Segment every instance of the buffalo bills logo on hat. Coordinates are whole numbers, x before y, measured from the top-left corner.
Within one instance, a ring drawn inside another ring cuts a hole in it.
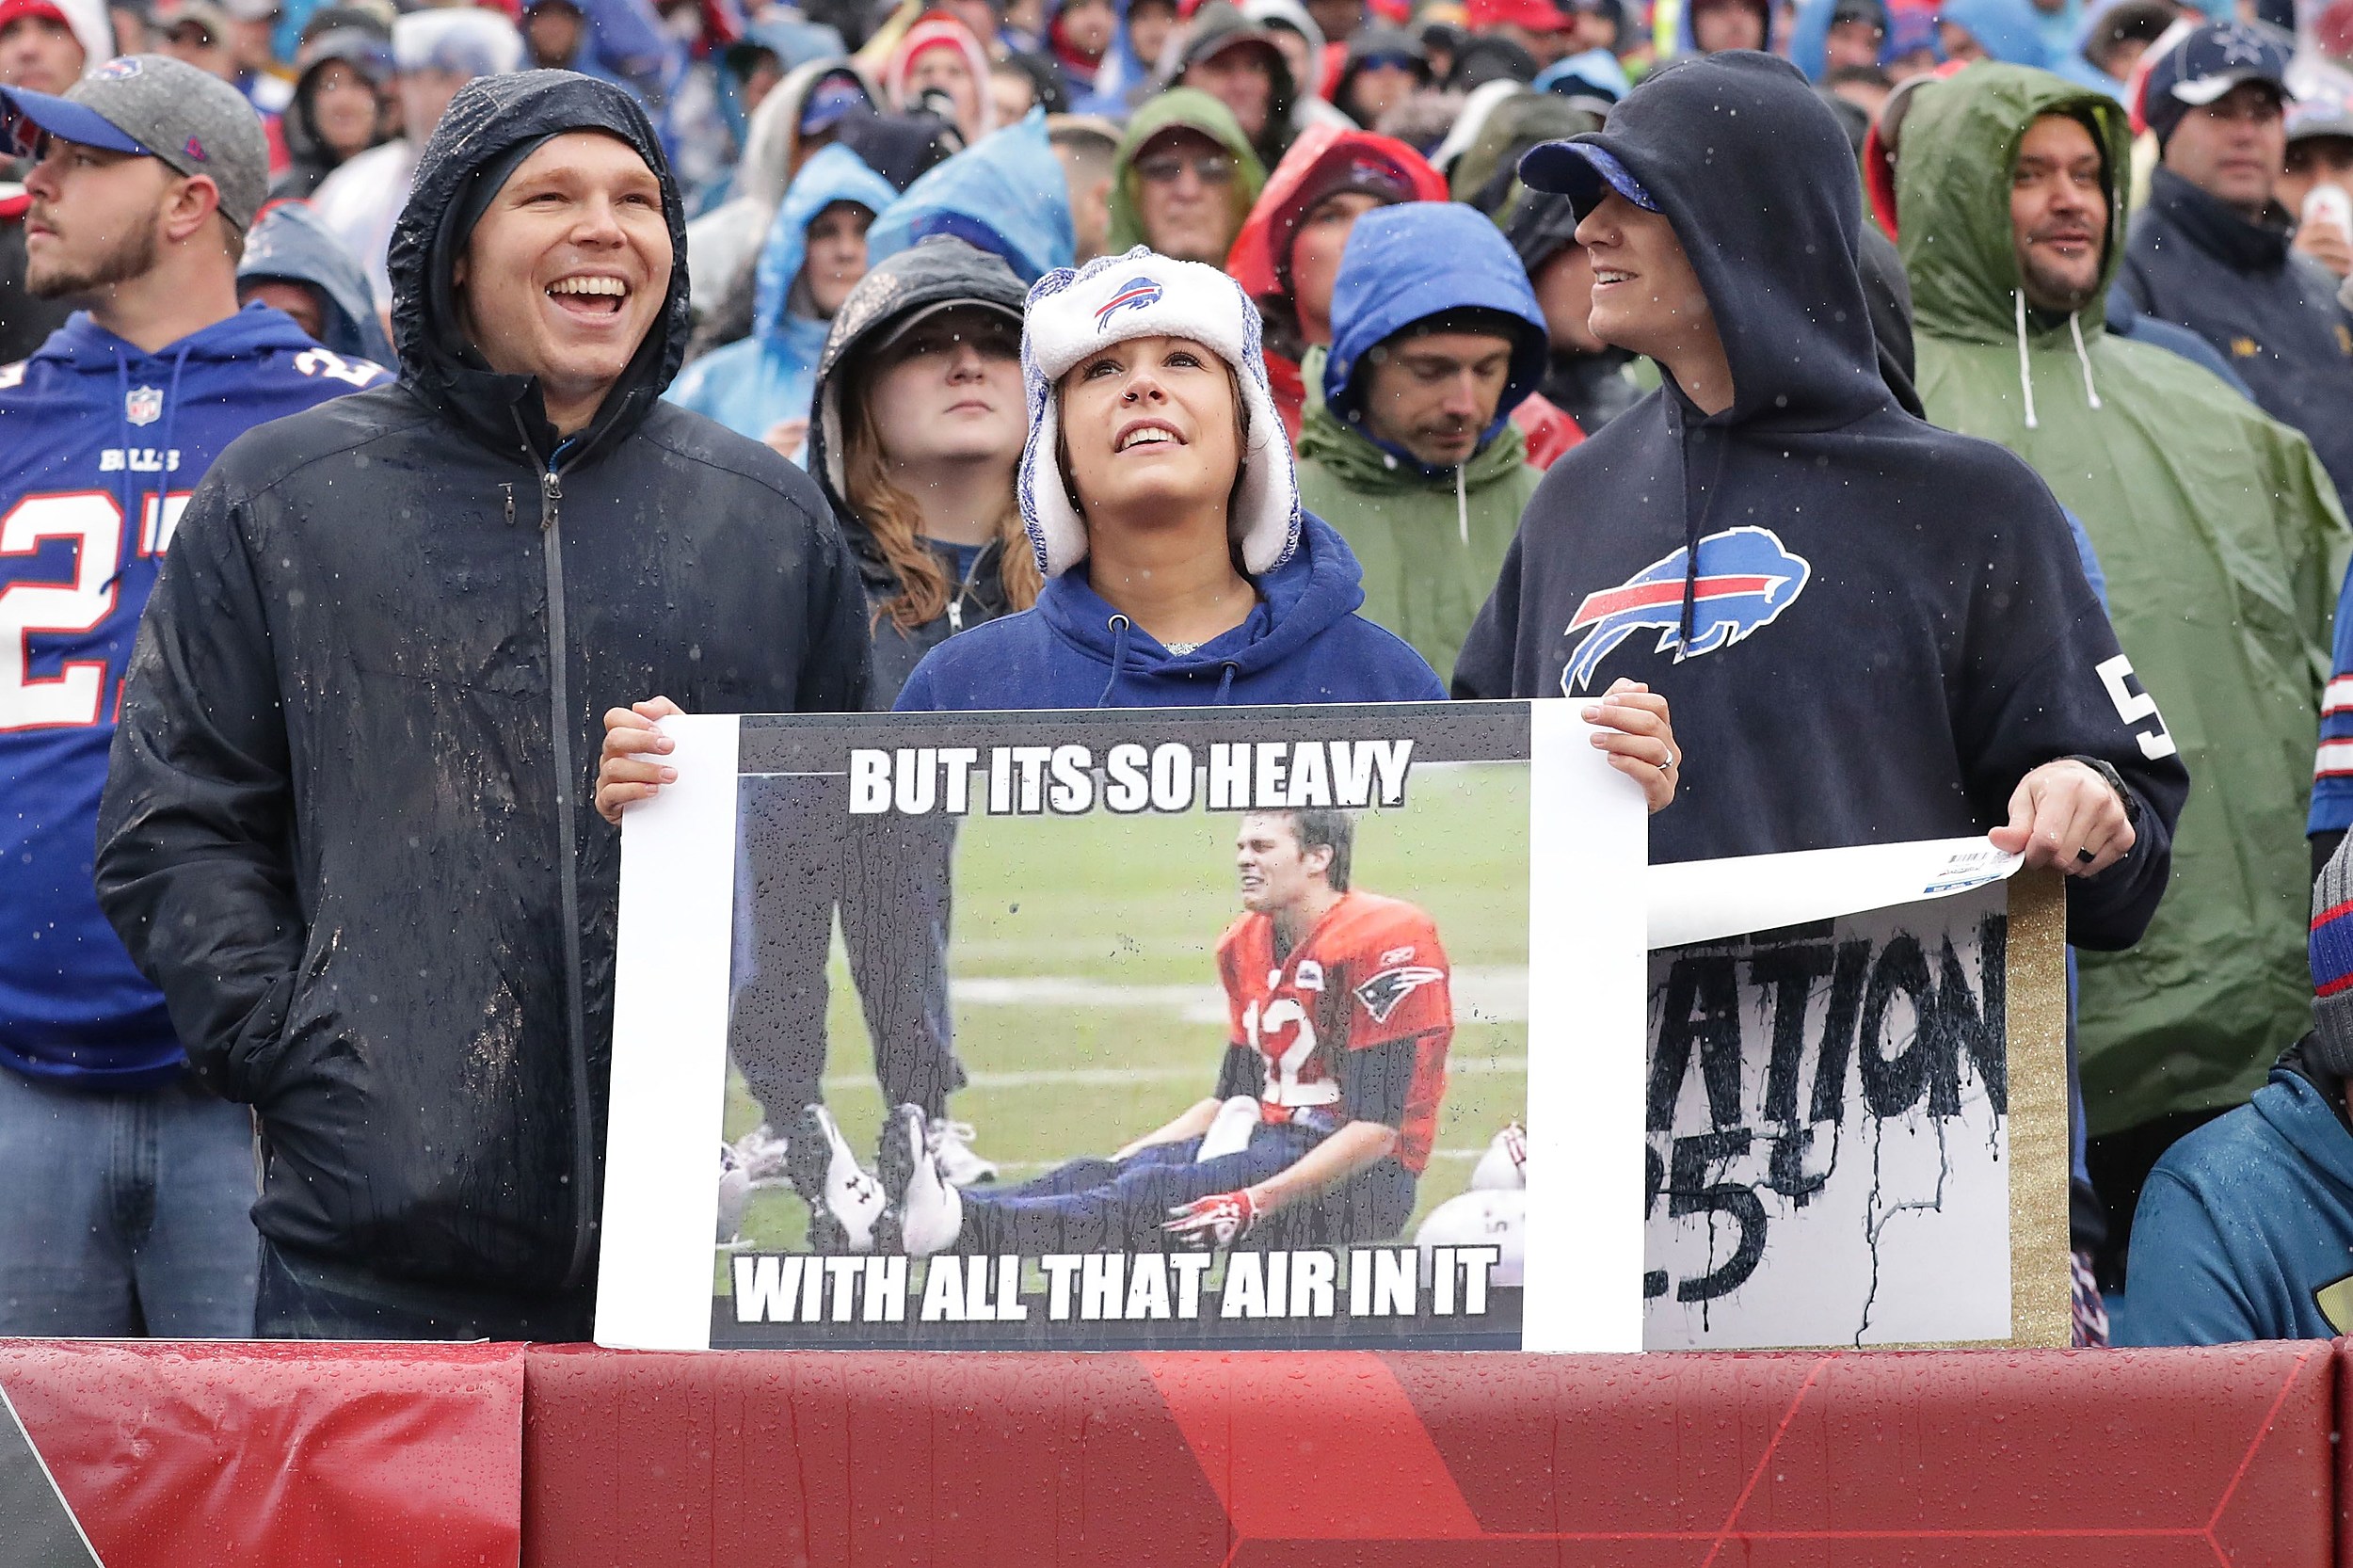
[[[133,388],[126,393],[125,419],[131,425],[141,426],[152,424],[161,417],[165,394],[160,389],[150,386]]]
[[[1766,529],[1744,525],[1700,539],[1690,643],[1683,647],[1682,632],[1688,553],[1682,548],[1644,568],[1621,586],[1594,592],[1584,600],[1563,634],[1586,633],[1573,650],[1561,679],[1562,695],[1574,695],[1590,682],[1599,663],[1638,630],[1656,627],[1661,633],[1654,652],[1674,650],[1677,660],[1702,655],[1741,641],[1771,622],[1799,598],[1811,575],[1810,562],[1788,552],[1775,534]]]
[[[101,66],[91,74],[95,79],[110,81],[130,79],[141,75],[142,66],[137,59],[126,56],[113,59]]]
[[[1139,275],[1122,285],[1112,296],[1095,312],[1098,331],[1106,330],[1112,315],[1128,309],[1144,310],[1160,302],[1163,296],[1163,286],[1147,276]]]

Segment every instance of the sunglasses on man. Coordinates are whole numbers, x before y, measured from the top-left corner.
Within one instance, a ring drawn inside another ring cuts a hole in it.
[[[1230,154],[1220,152],[1202,153],[1189,156],[1180,152],[1160,152],[1136,161],[1135,169],[1146,182],[1157,184],[1176,184],[1189,167],[1200,183],[1206,185],[1222,185],[1229,183],[1235,174],[1235,162]]]

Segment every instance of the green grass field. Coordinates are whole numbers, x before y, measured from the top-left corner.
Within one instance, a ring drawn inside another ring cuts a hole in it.
[[[1074,1156],[1104,1153],[1169,1119],[1211,1090],[1226,1037],[1212,956],[1218,936],[1240,912],[1232,862],[1235,816],[1126,817],[1098,813],[1074,820],[975,816],[965,823],[958,844],[952,952],[957,1050],[972,1079],[950,1111],[977,1128],[975,1146],[1016,1182]],[[1503,1123],[1525,1115],[1529,770],[1522,762],[1416,766],[1408,806],[1359,819],[1353,886],[1415,902],[1433,916],[1455,973],[1456,1032],[1436,1152],[1421,1184],[1417,1217],[1465,1188],[1473,1163]],[[856,1147],[871,1151],[883,1110],[862,1020],[838,935],[833,954],[826,1100]],[[789,1190],[755,1194],[743,1236],[763,1251],[800,1247],[806,1213]],[[731,1069],[724,1132],[732,1141],[757,1122],[758,1110]]]

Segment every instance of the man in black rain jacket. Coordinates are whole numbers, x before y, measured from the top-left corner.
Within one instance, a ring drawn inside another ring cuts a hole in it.
[[[619,840],[590,807],[603,707],[654,691],[705,712],[856,710],[869,658],[857,571],[813,484],[773,453],[658,398],[680,364],[688,318],[682,203],[648,121],[623,90],[570,72],[538,72],[480,80],[461,91],[425,149],[391,250],[399,382],[256,428],[223,453],[188,505],[133,656],[100,824],[98,894],[134,957],[163,990],[197,1070],[223,1095],[257,1108],[267,1165],[254,1219],[265,1241],[258,1332],[283,1336],[579,1338],[590,1328],[611,1031]]]
[[[1844,132],[1791,65],[1758,53],[1728,52],[1662,67],[1627,96],[1604,130],[1534,149],[1521,166],[1528,184],[1571,196],[1594,268],[1593,331],[1660,360],[1663,386],[1552,466],[1453,672],[1456,696],[1599,696],[1623,678],[1667,695],[1682,753],[1677,800],[1652,821],[1652,858],[1662,862],[1982,834],[2071,873],[2070,939],[2101,950],[2132,945],[2162,895],[2187,778],[2154,703],[2140,688],[2087,583],[2061,509],[2031,469],[1999,446],[1937,430],[1896,408],[1881,374],[1857,265],[1860,197]],[[1670,346],[1631,341],[1639,319]]]

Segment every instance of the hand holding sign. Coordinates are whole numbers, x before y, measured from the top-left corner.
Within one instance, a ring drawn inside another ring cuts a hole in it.
[[[2122,797],[2109,779],[2084,762],[2063,759],[2035,769],[2023,778],[2009,800],[2009,822],[1988,834],[1994,846],[2006,853],[2024,855],[2025,868],[2052,867],[2070,876],[2089,877],[2100,874],[2126,856],[2137,840]]]

